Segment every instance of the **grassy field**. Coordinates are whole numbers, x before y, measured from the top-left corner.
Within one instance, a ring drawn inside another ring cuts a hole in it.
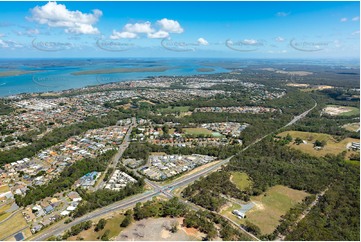
[[[150,155],[168,155],[164,152],[151,152]]]
[[[292,189],[281,185],[277,185],[268,189],[266,192],[258,196],[250,198],[257,205],[249,211],[246,219],[258,226],[263,234],[267,234],[272,233],[275,229],[280,223],[281,216],[285,214],[291,208],[308,196],[309,194],[305,192]]]
[[[190,107],[191,106],[168,106],[170,107],[160,109],[159,111],[162,113],[166,113],[181,112],[188,112]]]
[[[68,240],[79,240],[79,238],[83,238],[86,241],[91,241],[100,240],[99,238],[103,235],[106,230],[110,230],[110,233],[109,238],[115,237],[116,236],[122,231],[122,227],[120,227],[120,225],[124,218],[124,215],[120,214],[115,214],[115,215],[108,219],[104,229],[100,231],[96,232],[94,230],[95,226],[93,226],[89,229],[85,231],[83,231],[79,234],[76,236],[69,237]],[[99,221],[98,220],[94,222],[96,223],[95,224]]]
[[[4,220],[10,216],[11,214],[10,213],[0,212],[0,222]]]
[[[6,211],[11,208],[11,205],[9,204],[7,204],[0,207],[0,214]]]
[[[22,228],[26,226],[27,226],[27,224],[22,214],[20,212],[16,214],[12,217],[12,218],[0,224],[0,232],[1,230],[0,239],[5,238],[8,236],[9,236],[17,231]]]
[[[360,127],[360,123],[352,123],[344,125],[342,127],[347,130],[350,131],[357,132],[358,129],[359,131]]]
[[[350,164],[356,166],[360,166],[360,161],[356,160],[346,160],[345,163]]]
[[[212,135],[212,131],[209,130],[205,128],[184,128],[183,131],[184,132],[187,134],[194,135]]]
[[[302,151],[311,155],[319,157],[324,156],[327,154],[338,154],[347,150],[346,158],[355,151],[348,151],[346,147],[347,144],[353,142],[360,142],[360,139],[347,138],[338,142],[330,135],[321,133],[302,132],[298,131],[286,131],[279,134],[279,136],[285,137],[288,134],[290,134],[294,140],[297,136],[307,142],[307,144],[303,144],[297,145],[292,142],[288,144],[291,147]],[[324,148],[320,150],[314,150],[313,144],[316,140],[325,141],[327,142]]]
[[[358,108],[354,107],[348,107],[352,110],[351,111],[340,114],[340,116],[355,116],[355,115],[359,116],[360,112],[360,110]]]
[[[7,186],[9,185],[3,185],[5,186],[0,186],[0,194],[10,191],[9,187]]]
[[[11,215],[11,213],[6,213],[7,210],[11,208],[11,205],[9,204],[7,204],[0,207],[0,222],[6,219],[7,217]]]
[[[243,172],[232,172],[231,175],[231,179],[230,177],[231,182],[235,184],[239,190],[240,189],[242,191],[252,186],[252,182],[247,174]]]

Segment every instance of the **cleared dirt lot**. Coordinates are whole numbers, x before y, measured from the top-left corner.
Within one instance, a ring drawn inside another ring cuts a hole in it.
[[[336,106],[330,105],[323,109],[323,113],[325,113],[332,116],[337,116],[341,115],[345,116],[356,115],[359,111],[360,110],[354,107],[340,106]]]
[[[134,223],[125,229],[117,236],[115,240],[119,240],[134,241],[132,240],[141,241],[196,241],[201,240],[204,235],[197,230],[193,229],[189,229],[181,227],[183,219],[181,218],[151,218],[149,219],[145,219]],[[173,222],[178,222],[178,231],[175,233],[170,232],[166,227],[169,227]]]

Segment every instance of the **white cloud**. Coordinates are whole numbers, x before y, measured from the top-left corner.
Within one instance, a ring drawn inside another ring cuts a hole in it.
[[[208,41],[203,38],[200,38],[197,40],[200,45],[208,45],[209,44]]]
[[[25,31],[17,31],[16,34],[20,36],[25,36],[32,37],[41,33],[40,32],[38,29],[28,29]]]
[[[291,14],[289,13],[291,12],[285,13],[287,12],[278,12],[277,11],[276,16],[281,17],[285,17]]]
[[[119,32],[115,30],[113,30],[113,34],[109,37],[112,39],[120,39],[125,38],[130,39],[137,38],[138,36],[138,34],[151,34],[156,31],[151,27],[151,24],[148,20],[147,22],[141,23],[129,24],[131,23],[126,24],[123,28],[123,31]]]
[[[99,19],[102,15],[102,11],[96,9],[91,12],[93,13],[83,13],[78,10],[74,11],[68,10],[65,5],[54,2],[49,2],[43,6],[37,6],[30,10],[31,15],[28,20],[36,22],[40,24],[47,25],[50,27],[60,27],[65,28],[65,33],[84,34],[99,34],[99,30],[95,27],[93,25],[98,22]]]
[[[360,35],[360,30],[356,30],[358,31],[355,31],[351,34],[354,35]]]
[[[148,20],[147,22],[141,23],[130,24],[126,24],[124,27],[124,31],[126,32],[135,33],[146,33],[144,34],[152,33],[156,30],[152,29],[151,24]]]
[[[280,36],[279,36],[274,39],[278,42],[282,42],[286,40],[282,37]]]
[[[169,37],[169,33],[165,31],[161,30],[158,31],[154,33],[150,33],[147,35],[149,39],[150,38],[165,38]]]
[[[171,33],[182,33],[184,31],[182,27],[181,26],[178,21],[172,20],[166,19],[168,18],[164,18],[162,19],[157,21],[158,25],[160,25],[161,29],[162,30]]]
[[[138,37],[137,34],[129,32],[118,32],[114,30],[113,29],[113,34],[109,37],[112,39],[133,39]]]
[[[342,18],[341,17],[340,22],[345,22],[349,20],[346,18]]]
[[[12,49],[19,48],[23,47],[23,45],[19,43],[9,40],[4,40],[0,39],[0,48],[10,48]]]
[[[158,20],[157,23],[160,29],[153,28],[151,22],[147,21],[148,22],[137,23],[133,24],[129,23],[125,25],[121,31],[113,30],[113,34],[109,37],[112,39],[128,38],[130,39],[140,37],[140,35],[146,35],[147,38],[166,38],[170,36],[170,33],[182,33],[184,30],[180,25],[178,21],[173,20],[169,20],[165,18],[161,19],[163,20]]]
[[[6,42],[1,39],[0,40],[0,47],[3,48],[8,48],[9,46]]]
[[[352,20],[353,21],[359,21],[359,16],[355,16],[357,17],[353,17]]]
[[[244,38],[243,43],[250,45],[254,45],[258,43],[258,41],[253,39],[245,39]]]

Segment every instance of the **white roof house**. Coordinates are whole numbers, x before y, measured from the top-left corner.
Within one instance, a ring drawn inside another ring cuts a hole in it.
[[[73,206],[72,206],[68,206],[66,210],[71,211],[73,211],[77,208]]]

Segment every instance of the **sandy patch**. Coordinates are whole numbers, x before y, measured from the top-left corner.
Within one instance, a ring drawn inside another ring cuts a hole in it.
[[[265,209],[264,205],[260,202],[257,201],[253,201],[253,202],[255,206],[254,208],[258,210],[264,210]]]
[[[182,229],[187,235],[192,236],[196,236],[198,232],[198,230],[194,228],[192,228],[182,227]]]
[[[293,83],[289,83],[287,84],[286,85],[286,86],[299,87],[308,87],[309,85],[310,84],[305,84]]]
[[[321,85],[317,86],[318,91],[319,90],[330,89],[335,88],[332,86],[324,85]]]
[[[166,239],[170,237],[170,232],[167,230],[164,229],[162,230],[160,235],[162,239]]]
[[[339,115],[343,113],[346,113],[352,111],[352,109],[348,107],[338,106],[339,107],[333,106],[329,106],[325,108],[324,107],[323,112],[324,112],[330,115],[334,116]]]

